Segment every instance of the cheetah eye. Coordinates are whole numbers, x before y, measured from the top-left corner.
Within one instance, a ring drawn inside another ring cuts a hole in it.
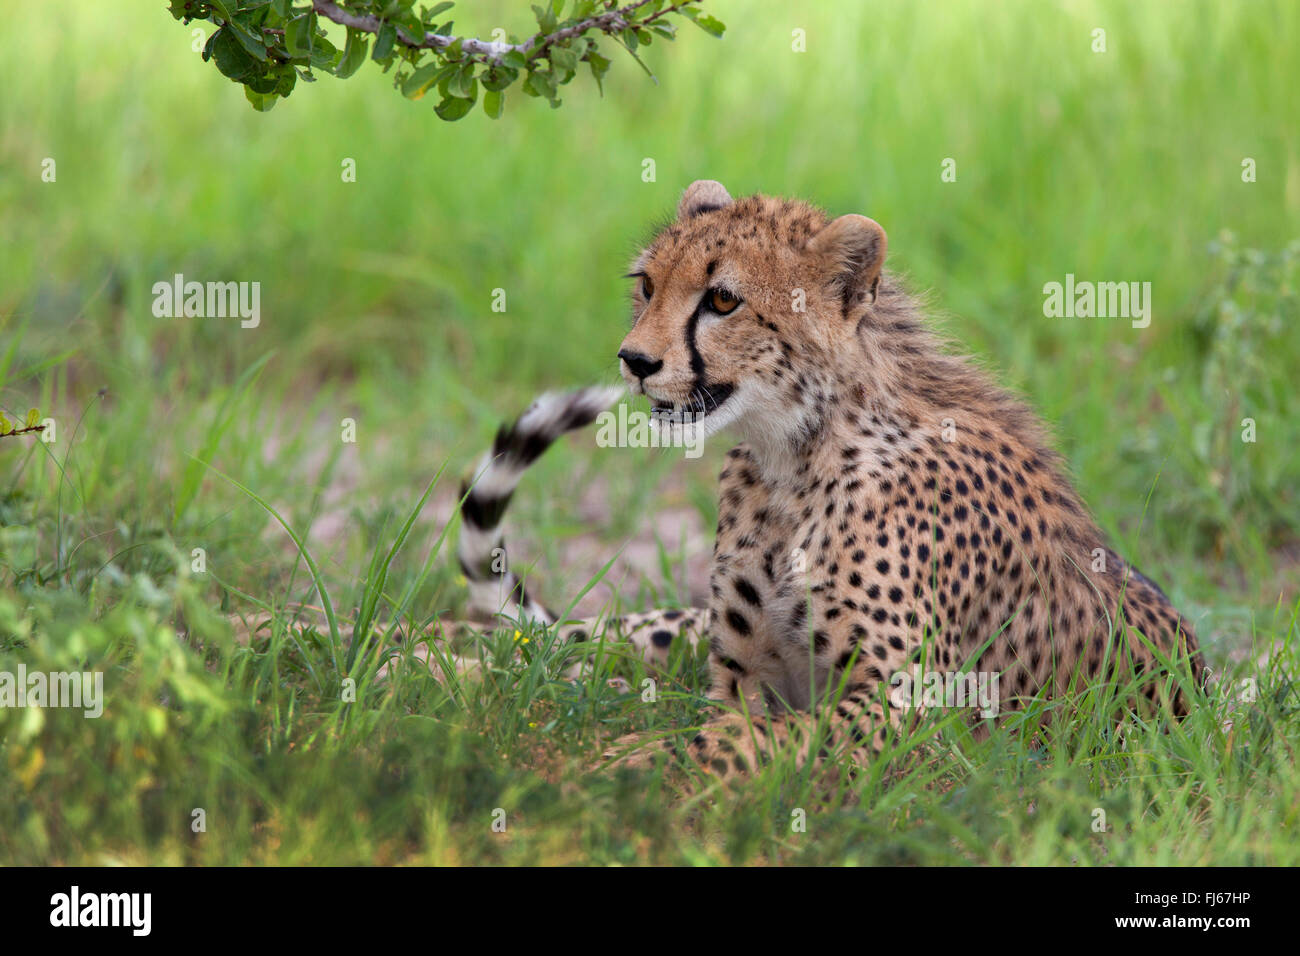
[[[726,315],[734,311],[742,301],[726,289],[718,288],[708,290],[707,302],[710,309],[720,315]]]
[[[648,300],[651,298],[654,292],[654,284],[649,275],[642,275],[642,295]]]

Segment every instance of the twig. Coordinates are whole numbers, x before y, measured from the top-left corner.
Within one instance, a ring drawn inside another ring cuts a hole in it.
[[[412,37],[402,30],[397,31],[398,41],[411,48],[444,49],[459,41],[461,51],[498,65],[505,55],[512,52],[536,56],[552,45],[595,29],[607,34],[618,32],[630,26],[627,17],[652,0],[637,0],[620,8],[610,9],[550,34],[537,34],[521,44],[513,44],[429,33],[420,38]],[[330,0],[313,0],[313,8],[318,14],[335,23],[367,33],[378,34],[384,22],[377,17],[349,13]],[[684,0],[660,11],[636,25],[645,26],[698,0]]]
[[[12,437],[28,433],[42,431],[46,429],[46,425],[38,424],[38,425],[16,429],[4,433],[0,433],[0,438]]]

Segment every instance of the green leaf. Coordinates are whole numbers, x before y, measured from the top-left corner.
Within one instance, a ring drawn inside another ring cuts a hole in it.
[[[571,72],[577,68],[578,60],[577,56],[573,51],[563,47],[552,47],[548,52],[548,56],[552,64],[564,70]]]
[[[311,17],[307,13],[288,20],[285,29],[285,46],[290,55],[294,57],[307,57],[311,55],[312,45]]]
[[[494,66],[480,74],[478,78],[485,90],[496,91],[502,91],[509,87],[517,78],[518,74],[516,70]]]
[[[634,49],[628,47],[628,52],[634,61],[638,64],[651,80],[657,84],[657,80],[653,73],[640,57],[637,54]]]
[[[699,27],[715,37],[722,37],[726,29],[725,24],[710,15],[701,13],[691,18]]]
[[[326,38],[318,35],[314,37],[310,61],[312,66],[331,71],[335,69],[341,57],[340,51]]]
[[[263,95],[275,93],[279,83],[279,77],[274,72],[252,76],[244,81],[247,90]]]
[[[501,61],[503,65],[517,70],[526,68],[527,64],[527,59],[524,53],[517,50],[512,50],[502,56]]]
[[[557,87],[553,75],[546,71],[536,71],[530,74],[525,84],[525,90],[530,91],[535,95],[551,99],[555,97]]]
[[[257,72],[257,61],[246,51],[227,26],[223,26],[214,36],[212,43],[212,55],[218,69],[222,74],[235,81],[241,82]]]
[[[427,11],[425,18],[427,22],[432,22],[433,18],[449,9],[455,5],[451,0],[444,0],[444,2],[439,2]]]
[[[376,61],[385,61],[391,54],[396,38],[396,28],[390,22],[384,22],[379,30],[372,55],[372,59]]]
[[[287,21],[292,15],[292,0],[272,0],[271,6],[273,11],[279,16]]]
[[[275,92],[282,97],[288,97],[296,85],[297,77],[297,71],[290,65],[285,65],[279,73]],[[314,78],[308,76],[309,81],[314,81]]]
[[[30,408],[26,417],[26,428],[34,428],[40,422],[40,414],[37,408]],[[497,114],[499,116],[499,108]]]
[[[448,86],[448,92],[453,96],[472,99],[476,96],[476,87],[474,77],[474,65],[466,64],[457,70]]]
[[[424,24],[420,17],[413,12],[408,11],[405,15],[399,18],[398,25],[412,41],[419,42],[423,40],[425,33],[425,29]]]
[[[599,89],[603,96],[603,79],[611,65],[611,61],[592,50],[587,56],[592,75],[596,81]]]
[[[0,411],[0,436],[7,435],[13,430],[12,426],[7,417]]]
[[[461,119],[470,112],[474,104],[472,100],[455,97],[445,99],[435,107],[435,111],[440,118],[446,121],[453,121]]]
[[[538,22],[541,33],[549,33],[554,32],[557,24],[557,16],[553,9],[548,5],[545,9],[534,4],[532,8]]]
[[[267,112],[271,110],[278,98],[278,94],[272,92],[266,93],[256,92],[252,87],[245,87],[245,96],[255,109],[260,112]]]
[[[362,32],[349,27],[343,56],[335,70],[335,75],[345,79],[353,75],[365,60],[367,54],[369,42],[368,37]]]
[[[484,112],[492,119],[497,119],[502,115],[504,102],[504,95],[501,91],[495,90],[489,90],[484,93],[483,105]]]
[[[249,26],[236,19],[232,19],[228,25],[232,30],[234,35],[248,53],[257,59],[263,61],[268,59],[265,47],[260,38],[259,34],[255,33]]]
[[[429,88],[440,81],[446,73],[454,68],[440,63],[435,60],[425,64],[413,72],[404,82],[402,88],[403,95],[410,99],[418,99],[423,97]]]

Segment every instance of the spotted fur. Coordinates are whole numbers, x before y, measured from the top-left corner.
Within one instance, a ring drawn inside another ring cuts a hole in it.
[[[707,615],[711,695],[719,708],[685,749],[690,760],[719,776],[743,774],[784,746],[802,761],[839,749],[859,763],[878,753],[902,716],[888,693],[899,673],[975,671],[998,674],[1006,708],[1032,697],[1057,698],[1103,680],[1138,688],[1129,705],[1186,714],[1205,673],[1195,634],[1161,590],[1111,549],[1075,491],[1041,424],[1022,402],[940,341],[923,321],[918,304],[883,267],[887,240],[879,224],[856,214],[832,219],[806,203],[761,196],[733,200],[720,184],[702,180],[685,191],[677,216],[634,261],[633,323],[618,351],[628,386],[651,399],[659,428],[734,432],[739,438],[722,471]],[[828,715],[829,739],[819,752],[802,745],[815,737],[815,708],[826,694],[837,694]],[[654,752],[631,738],[610,753],[637,764]]]

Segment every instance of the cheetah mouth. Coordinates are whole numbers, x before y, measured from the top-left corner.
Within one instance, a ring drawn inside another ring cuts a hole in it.
[[[698,423],[717,412],[735,391],[734,386],[724,383],[702,385],[695,388],[686,402],[673,402],[657,399],[652,400],[651,418],[655,421],[667,425],[681,425]]]

